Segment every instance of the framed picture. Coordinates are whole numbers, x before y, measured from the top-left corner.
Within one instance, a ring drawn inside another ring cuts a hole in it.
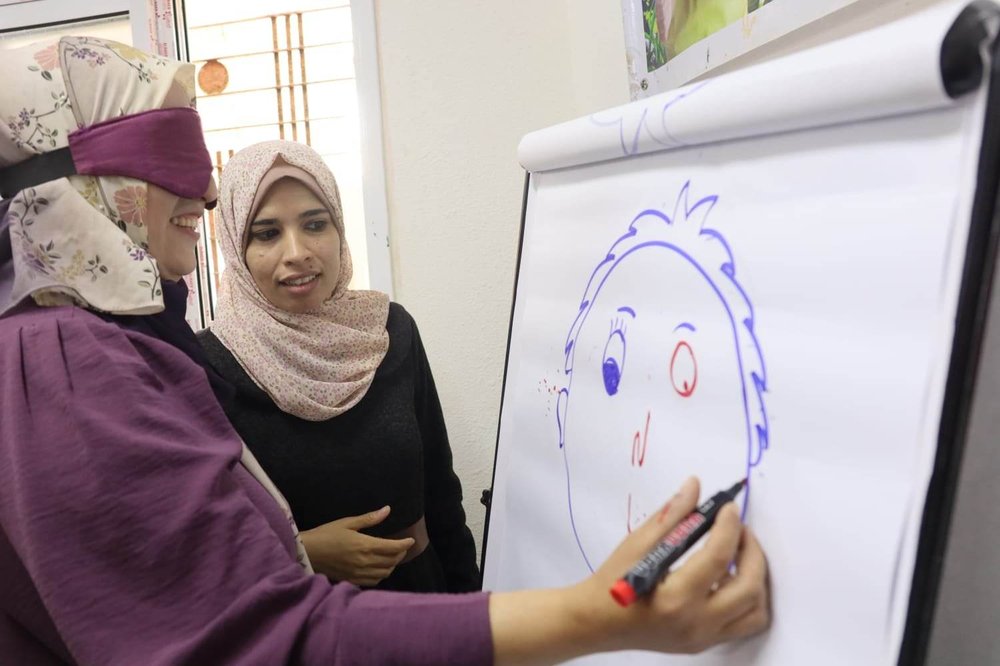
[[[677,87],[721,64],[804,25],[855,2],[857,0],[623,0],[623,16],[630,73],[632,98],[636,99]]]

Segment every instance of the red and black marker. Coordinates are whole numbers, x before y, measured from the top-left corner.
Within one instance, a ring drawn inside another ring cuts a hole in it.
[[[610,591],[613,598],[622,606],[628,606],[638,598],[652,591],[674,563],[698,541],[711,527],[720,509],[727,503],[733,501],[746,484],[746,479],[740,481],[727,490],[717,493],[698,507],[665,536],[656,546],[612,587]]]

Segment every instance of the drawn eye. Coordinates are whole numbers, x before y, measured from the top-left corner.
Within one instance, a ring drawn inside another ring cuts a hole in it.
[[[676,346],[670,362],[670,377],[675,391],[682,397],[690,397],[695,390],[698,378],[697,363],[693,349],[686,341],[681,341]]]
[[[618,391],[624,369],[625,355],[626,350],[625,331],[621,322],[612,322],[612,330],[604,350],[602,365],[602,371],[605,390],[609,396],[615,395]]]

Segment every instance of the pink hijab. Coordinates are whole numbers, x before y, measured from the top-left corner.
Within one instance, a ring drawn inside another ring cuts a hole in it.
[[[346,289],[352,276],[352,262],[344,231],[339,193],[334,176],[316,152],[305,145],[284,141],[268,141],[248,147],[229,160],[221,177],[219,203],[221,218],[220,242],[226,265],[222,278],[217,314],[212,330],[258,386],[284,411],[312,422],[333,418],[354,406],[364,397],[387,350],[389,341],[386,326],[389,298],[381,292]],[[330,298],[315,312],[296,314],[277,308],[260,293],[245,263],[245,253],[249,223],[267,189],[283,176],[297,178],[327,204],[341,239],[341,269],[338,285]]]

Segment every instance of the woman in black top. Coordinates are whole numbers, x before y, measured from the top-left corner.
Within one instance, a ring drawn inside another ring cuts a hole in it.
[[[473,538],[465,523],[461,486],[452,468],[452,457],[438,396],[416,325],[405,309],[378,292],[347,290],[351,274],[350,255],[344,238],[339,196],[333,176],[312,149],[295,143],[277,141],[254,145],[231,158],[220,183],[221,238],[226,264],[216,322],[198,336],[212,367],[236,387],[235,397],[223,406],[234,426],[289,503],[314,568],[332,578],[385,589],[460,592],[480,588]]]

